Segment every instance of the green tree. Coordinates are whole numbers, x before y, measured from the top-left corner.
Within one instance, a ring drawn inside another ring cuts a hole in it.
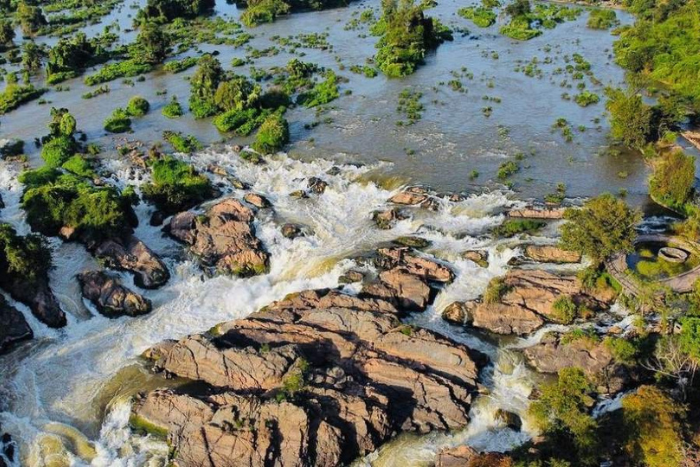
[[[253,107],[259,100],[261,93],[261,89],[259,85],[255,84],[244,76],[236,75],[219,84],[214,97],[214,101],[219,108],[224,111],[237,110],[243,110]]]
[[[650,193],[657,202],[682,212],[685,212],[685,205],[691,197],[695,181],[695,158],[686,154],[681,150],[676,150],[664,155],[660,156],[653,162],[653,174],[650,180]]]
[[[285,144],[289,142],[289,135],[288,122],[280,115],[276,113],[269,116],[262,124],[256,136],[256,140],[253,146],[255,150],[264,154],[269,154],[280,150]]]
[[[168,55],[170,44],[170,39],[168,35],[161,26],[148,22],[142,26],[134,47],[136,49],[132,52],[132,56],[136,56],[141,63],[155,64],[162,63]]]
[[[576,456],[582,465],[592,465],[596,464],[598,442],[596,433],[597,423],[595,419],[588,414],[589,407],[593,406],[594,400],[591,396],[594,392],[594,387],[582,370],[574,367],[560,370],[556,383],[544,385],[541,389],[541,397],[531,404],[530,411],[539,426],[548,434],[571,439],[576,450]]]
[[[41,68],[43,59],[45,54],[42,48],[32,41],[26,41],[22,47],[22,65],[25,70],[31,73],[38,72]]]
[[[12,46],[15,35],[14,29],[10,21],[4,20],[0,22],[0,50],[7,48]]]
[[[47,21],[42,12],[41,8],[28,4],[25,2],[20,2],[17,7],[16,13],[16,17],[21,27],[24,34],[31,35],[35,33],[43,26],[48,25]]]
[[[568,222],[561,227],[562,235],[560,242],[562,248],[572,251],[576,251],[589,257],[596,263],[600,263],[613,254],[619,252],[629,252],[633,250],[634,241],[636,237],[635,225],[641,221],[641,213],[628,207],[625,202],[616,198],[612,194],[605,193],[589,200],[580,209],[570,208],[565,211],[565,218]]]
[[[219,110],[216,104],[215,99],[216,92],[224,77],[224,72],[219,61],[210,55],[204,55],[199,61],[198,68],[193,75],[190,81],[190,97],[189,102],[191,111],[196,118],[205,118],[216,114]]]
[[[652,132],[652,124],[653,114],[651,106],[645,104],[642,99],[641,95],[634,92],[626,92],[619,89],[607,88],[606,93],[607,98],[606,107],[609,114],[609,118],[611,127],[611,136],[615,139],[630,147],[637,148],[641,148],[650,140]]]
[[[653,386],[642,386],[635,393],[622,398],[623,416],[626,438],[625,450],[635,464],[651,467],[666,467],[679,466],[683,458],[683,452],[681,430],[679,419],[685,411],[661,390]]]

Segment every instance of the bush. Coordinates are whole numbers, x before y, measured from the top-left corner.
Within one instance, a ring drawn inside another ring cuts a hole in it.
[[[653,174],[650,180],[650,194],[654,200],[661,204],[681,212],[686,213],[685,205],[690,199],[693,191],[695,180],[695,158],[684,154],[683,150],[676,150],[659,157],[653,162]]]
[[[564,324],[570,324],[573,322],[577,315],[578,308],[570,296],[565,295],[557,298],[553,304],[552,315],[554,319]]]
[[[638,349],[635,344],[628,340],[623,338],[609,336],[605,338],[604,342],[606,346],[611,352],[614,358],[619,362],[627,364],[631,364],[635,363],[638,352]]]
[[[183,111],[181,106],[176,96],[173,96],[169,103],[164,106],[162,110],[163,115],[168,118],[177,118],[183,115]]]
[[[290,9],[290,5],[281,0],[250,0],[247,2],[248,7],[241,15],[240,19],[243,24],[249,27],[253,27],[260,24],[274,22],[277,16],[283,15],[289,13]]]
[[[76,144],[72,138],[68,136],[58,136],[45,143],[42,149],[41,155],[47,166],[52,168],[59,167],[71,157],[74,155],[77,149]]]
[[[111,133],[122,133],[131,131],[131,120],[128,112],[121,108],[116,108],[113,112],[111,116],[107,118],[104,122],[104,129]]]
[[[484,302],[490,304],[498,303],[501,299],[511,288],[507,285],[502,277],[496,277],[491,279],[485,291],[483,298]]]
[[[198,58],[194,57],[188,57],[181,60],[175,60],[165,63],[164,70],[173,73],[179,73],[188,69],[195,66],[198,62]]]
[[[246,136],[250,134],[263,123],[269,114],[269,111],[265,110],[262,111],[254,108],[243,110],[232,110],[224,113],[214,118],[213,122],[218,130],[225,133],[232,132],[237,135]]]
[[[133,96],[129,101],[127,105],[126,111],[130,116],[135,117],[142,117],[146,115],[150,108],[150,105],[148,101],[142,97],[138,96]]]
[[[587,26],[592,29],[608,29],[619,24],[615,11],[610,9],[604,8],[593,10],[590,13],[589,18],[587,22]]]
[[[52,259],[50,250],[41,236],[32,234],[23,237],[18,235],[13,227],[8,224],[0,223],[0,274],[3,279],[7,280],[14,276],[31,285],[42,279],[46,278],[48,273],[52,266]]]
[[[539,230],[547,224],[545,222],[541,221],[526,219],[521,220],[519,219],[506,220],[503,224],[492,229],[492,234],[497,237],[511,237],[526,233],[533,233]]]
[[[37,89],[31,84],[23,86],[12,83],[8,83],[4,91],[0,93],[0,115],[3,115],[19,107],[23,104],[38,98],[47,91],[44,89]]]
[[[497,173],[497,177],[501,180],[505,180],[519,171],[520,169],[519,165],[513,161],[508,161],[501,164],[500,165]]]
[[[23,174],[22,181],[28,185],[22,197],[22,205],[27,214],[27,220],[33,229],[47,235],[57,235],[60,229],[65,226],[75,229],[75,236],[85,242],[91,242],[121,236],[130,232],[135,221],[135,216],[129,205],[114,187],[95,187],[80,178],[70,174],[61,175],[51,169],[41,169]]]
[[[643,102],[641,95],[630,91],[626,92],[618,89],[607,88],[606,93],[607,99],[606,106],[609,116],[611,128],[610,132],[612,137],[617,140],[630,147],[639,148],[643,147],[652,137],[652,121],[653,115],[651,107]]]
[[[489,8],[481,7],[464,7],[466,8],[461,8],[457,11],[458,15],[466,19],[472,20],[474,24],[482,28],[488,27],[492,25],[496,22],[497,15]]]
[[[623,200],[616,199],[612,194],[604,194],[589,200],[580,209],[574,208],[567,209],[564,216],[567,221],[561,228],[562,234],[560,242],[561,247],[570,251],[576,251],[593,259],[595,263],[600,263],[615,253],[632,251],[636,237],[635,227],[641,221],[641,213],[628,207]]]
[[[183,153],[190,153],[201,149],[202,145],[194,136],[184,135],[180,132],[164,131],[163,134],[163,138],[172,145],[175,151]]]
[[[200,174],[191,166],[186,163],[171,157],[162,157],[151,164],[152,176],[152,182],[144,185],[142,190],[145,199],[157,206],[159,210],[166,214],[174,214],[189,209],[211,197],[213,192],[209,179],[205,176]]]
[[[310,91],[299,96],[297,102],[308,108],[312,108],[317,106],[326,104],[334,100],[339,97],[337,81],[337,77],[333,71],[326,72],[326,79],[322,82],[315,85]]]
[[[151,71],[152,67],[150,64],[140,62],[136,60],[131,59],[120,62],[109,64],[104,66],[96,73],[85,78],[85,83],[90,86],[105,83],[120,78],[137,76]]]
[[[601,100],[598,95],[589,91],[583,91],[575,96],[574,99],[575,102],[582,107],[586,107],[597,103]]]
[[[679,419],[684,414],[684,410],[661,390],[652,386],[642,386],[633,394],[625,396],[622,401],[623,419],[627,440],[625,444],[625,450],[635,465],[643,465],[651,467],[679,466],[683,458],[683,441]]]
[[[78,176],[87,178],[91,178],[95,177],[95,173],[92,168],[92,166],[82,155],[76,154],[67,160],[62,164],[62,168]]]
[[[253,145],[253,149],[264,154],[269,154],[279,151],[283,146],[289,142],[289,133],[288,122],[280,115],[275,113],[268,117],[261,126],[256,136],[256,139]]]

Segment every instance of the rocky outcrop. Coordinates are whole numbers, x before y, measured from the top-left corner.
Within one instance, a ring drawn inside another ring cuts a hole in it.
[[[488,252],[479,250],[471,250],[463,253],[463,257],[477,264],[482,267],[489,267],[488,258]]]
[[[67,324],[66,316],[49,285],[49,279],[46,272],[37,272],[36,277],[32,280],[14,275],[0,275],[0,286],[11,295],[13,299],[28,306],[35,317],[48,326],[54,328],[60,328]]]
[[[17,453],[17,446],[15,442],[9,434],[5,433],[0,436],[0,453],[2,453],[2,456],[0,456],[0,467],[8,467],[5,462],[5,459],[12,463],[16,461]],[[2,428],[0,427],[0,433]]]
[[[562,207],[540,206],[530,206],[520,209],[514,209],[508,212],[508,216],[512,218],[520,218],[537,219],[554,220],[563,219],[566,208]]]
[[[446,448],[439,452],[435,463],[435,467],[511,467],[513,463],[511,458],[505,454],[493,452],[483,453],[479,453],[469,446],[463,445],[451,448]]]
[[[470,309],[474,307],[472,302],[463,303],[465,302],[453,302],[444,309],[442,313],[443,319],[451,323],[460,325],[471,324],[471,320],[473,319],[473,311]]]
[[[246,202],[259,209],[270,208],[272,205],[268,199],[261,195],[254,193],[248,193],[243,197]]]
[[[78,280],[81,286],[83,296],[93,304],[102,315],[112,318],[120,317],[124,315],[131,316],[137,316],[149,313],[152,307],[151,302],[147,299],[123,286],[119,280],[101,271],[91,271],[78,275]]]
[[[524,252],[525,257],[534,261],[545,263],[579,263],[581,260],[581,254],[577,252],[574,252],[562,249],[554,245],[526,245]]]
[[[432,332],[403,325],[400,320],[415,289],[422,299],[423,287],[429,289],[427,274],[417,268],[415,275],[406,269],[408,253],[404,253],[404,262],[381,273],[377,282],[386,285],[385,296],[347,295],[337,290],[311,290],[293,294],[241,320],[220,324],[209,335],[196,335],[158,345],[146,353],[156,371],[197,381],[201,389],[157,390],[141,396],[133,405],[132,426],[167,436],[181,466],[279,465],[284,466],[334,466],[347,463],[375,449],[397,433],[457,429],[468,424],[468,412],[483,357],[469,348]],[[423,267],[438,275],[439,264]]]
[[[323,194],[328,186],[328,183],[321,179],[317,177],[311,177],[308,181],[307,186],[308,190],[316,194]]]
[[[421,278],[428,282],[449,283],[453,281],[455,276],[452,269],[433,260],[415,253],[411,248],[405,247],[393,247],[389,248],[381,248],[377,250],[378,256],[376,260],[377,266],[386,270],[401,267],[406,269],[409,273]]]
[[[202,216],[189,211],[178,214],[172,218],[168,230],[171,236],[190,246],[190,251],[198,256],[203,266],[212,268],[220,273],[241,276],[250,276],[267,272],[269,256],[263,249],[261,241],[256,237],[253,225],[254,212],[236,199],[229,198],[221,201],[212,207]]]
[[[540,372],[557,374],[563,368],[577,367],[582,369],[597,383],[599,392],[609,394],[619,392],[629,380],[629,375],[625,367],[617,363],[607,345],[602,341],[584,336],[579,338],[551,333],[542,338],[541,342],[524,350],[524,354],[528,363]]]
[[[439,203],[435,197],[433,197],[428,189],[423,187],[416,186],[412,187],[409,187],[402,191],[392,196],[389,200],[390,203],[408,206],[417,206],[426,209],[437,211],[439,208]]]
[[[392,229],[397,221],[404,220],[408,218],[400,209],[394,208],[381,211],[375,211],[372,216],[373,220],[379,229],[386,230]]]
[[[154,289],[160,287],[166,283],[170,277],[170,273],[164,263],[144,243],[131,234],[125,239],[111,239],[101,243],[94,250],[95,256],[102,261],[107,267],[119,270],[127,271],[134,274],[134,280],[137,286],[147,289]]]
[[[538,329],[547,321],[558,322],[557,314],[554,308],[555,301],[561,297],[569,297],[578,306],[594,311],[607,309],[616,297],[613,291],[600,291],[590,292],[584,289],[579,279],[574,275],[558,275],[545,271],[537,270],[511,269],[502,280],[500,297],[493,301],[477,300],[466,302],[460,310],[467,315],[463,322],[470,322],[472,326],[485,329],[498,334],[528,334]],[[457,314],[446,316],[449,321],[455,322],[461,317]]]
[[[21,341],[33,338],[33,333],[21,312],[8,304],[2,295],[0,295],[0,353],[7,351],[14,344]]]
[[[281,232],[284,237],[289,239],[293,239],[298,237],[302,235],[302,230],[298,225],[290,223],[285,223],[281,228]]]

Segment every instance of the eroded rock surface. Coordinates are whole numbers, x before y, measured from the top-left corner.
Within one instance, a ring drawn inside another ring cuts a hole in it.
[[[557,322],[557,315],[554,309],[554,302],[561,297],[569,297],[577,305],[594,311],[607,309],[615,298],[614,290],[587,292],[576,275],[557,275],[546,271],[538,270],[512,269],[503,278],[503,294],[498,300],[491,302],[480,300],[465,302],[463,308],[466,318],[461,322],[470,322],[474,327],[483,328],[498,334],[528,334],[538,329],[548,321]],[[451,319],[447,319],[455,322],[459,318]]]
[[[2,295],[0,295],[0,353],[7,351],[12,345],[23,340],[32,339],[33,333],[21,312],[8,304]]]
[[[105,241],[95,248],[94,254],[104,262],[106,266],[114,269],[127,271],[133,274],[135,283],[140,287],[147,289],[154,289],[160,287],[166,283],[170,277],[170,273],[165,265],[154,252],[135,236],[132,235],[125,239],[113,239]]]
[[[172,218],[169,227],[169,233],[178,240],[190,246],[190,251],[198,256],[204,266],[213,268],[220,273],[242,276],[249,276],[264,273],[268,267],[269,256],[263,249],[261,241],[256,237],[253,226],[254,212],[234,198],[225,199],[208,209],[207,214],[199,215],[189,211],[178,214]]]
[[[49,283],[49,279],[46,273],[40,273],[32,280],[22,277],[14,275],[0,276],[0,286],[11,295],[13,299],[18,301],[28,306],[34,316],[49,327],[58,328],[65,326],[67,323],[66,316],[50,287]]]
[[[99,312],[107,317],[116,318],[124,315],[131,316],[136,316],[145,314],[150,312],[152,307],[150,301],[139,294],[132,291],[122,285],[120,280],[101,271],[90,271],[78,275],[78,280],[81,286],[81,290],[84,297],[93,303]]]
[[[544,263],[577,263],[581,261],[581,253],[564,250],[554,245],[527,245],[524,251],[524,255],[531,260]]]
[[[483,356],[460,344],[432,332],[403,325],[398,318],[407,312],[406,301],[430,287],[428,277],[450,277],[439,263],[404,252],[394,267],[383,271],[375,285],[387,287],[382,296],[363,293],[359,296],[347,295],[337,290],[310,290],[294,294],[243,319],[218,325],[212,334],[191,336],[156,346],[146,353],[155,370],[204,383],[206,390],[157,390],[141,396],[133,406],[132,425],[166,435],[177,453],[178,466],[308,466],[333,466],[347,463],[375,449],[397,433],[406,431],[419,433],[460,428],[468,424],[468,413]],[[412,274],[406,265],[413,264]]]

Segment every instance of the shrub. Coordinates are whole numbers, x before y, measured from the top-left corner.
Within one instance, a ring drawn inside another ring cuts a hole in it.
[[[583,91],[575,96],[574,99],[575,102],[582,107],[586,107],[597,103],[601,100],[598,95],[589,91]]]
[[[641,148],[651,139],[652,133],[652,120],[653,116],[651,107],[643,102],[641,95],[633,92],[627,92],[617,89],[607,88],[606,93],[607,97],[606,108],[609,114],[610,124],[611,128],[610,132],[612,137],[617,140],[628,146],[636,148]]]
[[[635,363],[638,352],[638,349],[635,344],[626,339],[609,336],[605,338],[604,342],[606,346],[611,352],[614,358],[621,363],[630,364]]]
[[[260,24],[274,22],[277,16],[289,13],[290,9],[290,5],[281,0],[251,0],[247,1],[248,7],[241,15],[240,19],[243,24],[249,27],[253,27]]]
[[[283,146],[289,142],[289,130],[287,120],[280,115],[276,113],[268,117],[261,126],[257,134],[253,147],[257,151],[264,154],[273,153],[279,151]]]
[[[496,277],[491,279],[486,289],[484,294],[483,299],[485,303],[491,304],[499,302],[504,295],[510,290],[510,287],[507,285],[502,277]]]
[[[326,72],[326,79],[322,82],[317,84],[307,93],[300,95],[297,102],[308,108],[312,108],[317,106],[326,104],[334,100],[339,97],[337,81],[337,77],[333,71]]]
[[[133,96],[129,101],[127,105],[126,111],[130,116],[135,117],[142,117],[146,115],[150,108],[150,105],[148,101],[142,97],[138,96]]]
[[[188,135],[184,135],[180,132],[164,131],[163,134],[163,138],[172,145],[175,151],[183,153],[190,153],[201,149],[202,145],[194,136]]]
[[[71,157],[73,156],[77,149],[76,144],[72,138],[68,136],[58,136],[45,143],[42,149],[41,155],[48,167],[59,167]]]
[[[62,168],[78,176],[89,178],[95,177],[95,173],[93,170],[91,165],[82,155],[76,154],[67,160],[62,164]]]
[[[254,108],[239,111],[235,109],[224,113],[215,117],[213,122],[217,129],[222,132],[232,132],[241,136],[246,136],[250,134],[265,121],[266,117],[269,115],[269,111],[261,111]]]
[[[44,89],[39,89],[30,84],[24,86],[18,85],[15,83],[8,83],[4,91],[0,93],[0,115],[3,115],[19,107],[23,104],[38,98],[47,91]]]
[[[151,164],[152,182],[144,185],[142,190],[145,199],[155,204],[164,214],[173,214],[190,208],[204,201],[212,196],[212,189],[209,179],[196,171],[193,167],[186,163],[171,157],[162,157]]]
[[[562,234],[560,242],[560,246],[566,250],[575,251],[588,256],[596,263],[600,263],[605,259],[615,253],[632,251],[636,234],[635,226],[641,221],[641,215],[638,211],[630,209],[625,202],[616,198],[612,195],[607,193],[588,200],[581,209],[570,208],[565,211],[565,219],[569,220],[561,228]]]
[[[179,73],[188,69],[195,66],[198,62],[198,58],[194,57],[188,57],[181,60],[175,60],[168,62],[163,66],[164,70],[173,73]]]
[[[565,295],[557,298],[553,304],[552,311],[553,311],[552,315],[555,320],[565,324],[569,324],[573,322],[577,315],[578,308],[570,296]]]
[[[43,238],[39,235],[31,234],[23,237],[18,235],[13,227],[8,224],[0,223],[0,275],[6,280],[13,276],[17,276],[30,285],[34,284],[37,280],[45,278],[52,265],[51,252]]]
[[[255,106],[261,95],[261,89],[259,85],[255,84],[245,77],[239,75],[235,75],[229,79],[220,83],[214,95],[214,101],[218,108],[224,111],[237,110],[243,110]]]
[[[205,55],[198,61],[198,68],[193,75],[190,81],[190,97],[189,102],[190,110],[195,118],[204,118],[212,116],[218,113],[219,109],[215,102],[215,95],[218,88],[224,77],[224,73],[219,61],[210,55]]]
[[[614,10],[605,8],[602,8],[591,11],[587,22],[587,26],[592,29],[608,29],[620,23],[617,19],[617,16]]]
[[[168,118],[177,118],[183,115],[183,111],[181,106],[176,96],[173,96],[169,103],[164,106],[162,110],[163,115]]]
[[[496,22],[497,15],[489,8],[481,7],[464,7],[466,8],[461,8],[457,11],[458,15],[466,19],[472,20],[473,23],[478,26],[484,28],[491,26]]]
[[[120,62],[109,64],[104,66],[96,73],[85,78],[85,83],[90,86],[105,83],[120,78],[137,76],[151,71],[152,65],[146,63],[142,63],[136,60],[131,59]]]
[[[653,467],[663,467],[680,465],[683,458],[683,440],[681,434],[681,425],[678,419],[684,414],[684,410],[660,389],[652,386],[642,386],[633,394],[625,396],[622,401],[623,419],[627,440],[625,444],[625,450],[635,464]]]
[[[547,224],[545,222],[541,221],[526,219],[521,220],[519,219],[512,219],[506,221],[502,224],[492,229],[492,234],[497,237],[511,237],[526,233],[533,233],[539,230]]]
[[[686,155],[682,150],[676,150],[659,157],[654,161],[653,168],[653,174],[650,180],[650,195],[659,203],[684,213],[686,204],[689,200],[693,191],[695,180],[695,161],[694,157]]]
[[[497,173],[497,177],[501,180],[505,180],[519,171],[520,169],[519,165],[513,161],[506,161],[500,165]]]
[[[104,129],[111,133],[122,133],[131,131],[131,120],[128,112],[121,108],[116,108],[113,112],[104,122]]]

